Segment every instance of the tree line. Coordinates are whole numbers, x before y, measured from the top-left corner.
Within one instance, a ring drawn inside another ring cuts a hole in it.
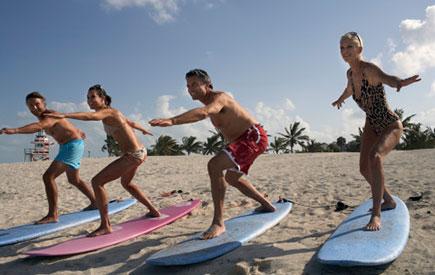
[[[357,133],[351,135],[352,139],[348,141],[342,136],[338,137],[337,140],[331,143],[319,142],[305,134],[306,129],[302,127],[299,121],[292,123],[276,136],[274,137],[269,136],[270,143],[268,151],[275,154],[289,153],[318,152],[359,152],[363,130],[359,127]],[[200,141],[194,136],[183,137],[180,144],[173,137],[166,135],[162,135],[158,137],[154,145],[148,148],[148,155],[189,155],[193,153],[207,155],[212,155],[224,149],[225,143],[223,136],[218,132],[210,131],[211,135],[205,142]],[[403,109],[394,109],[395,113],[398,115],[402,122],[404,130],[401,141],[395,149],[402,150],[408,150],[430,148],[435,148],[435,128],[425,127],[420,123],[415,123],[411,121],[415,114],[409,116],[404,118],[404,113]],[[120,156],[121,152],[118,145],[111,136],[106,136],[105,145],[100,149],[104,152],[107,151],[109,156]]]

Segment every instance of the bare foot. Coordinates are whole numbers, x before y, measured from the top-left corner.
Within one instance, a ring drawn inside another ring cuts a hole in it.
[[[48,215],[46,216],[40,220],[35,222],[35,224],[41,224],[54,223],[58,222],[58,218],[57,214],[56,216],[50,216]]]
[[[220,235],[225,232],[225,226],[223,225],[212,224],[209,229],[202,234],[202,239],[206,240],[207,239],[211,239],[216,237]]]
[[[366,226],[366,230],[371,231],[376,231],[380,230],[381,226],[381,220],[380,216],[378,216],[372,215],[370,220],[368,224]]]
[[[272,204],[268,204],[266,205],[262,205],[258,207],[253,211],[257,212],[274,212],[276,210],[274,206]]]
[[[94,210],[98,209],[97,206],[95,206],[92,202],[91,204],[81,210],[84,211]]]
[[[381,211],[386,211],[391,210],[396,208],[396,204],[394,200],[390,201],[384,201],[381,205]],[[370,208],[368,212],[371,212],[372,210],[372,208]]]
[[[159,211],[154,209],[152,210],[151,210],[144,216],[149,217],[160,217],[161,215]]]
[[[395,208],[396,208],[396,204],[394,200],[390,201],[384,201],[381,206],[381,211],[391,210]]]
[[[112,229],[110,225],[109,227],[103,226],[105,227],[101,226],[99,228],[92,232],[87,235],[87,237],[94,237],[96,236],[108,234],[112,232]]]

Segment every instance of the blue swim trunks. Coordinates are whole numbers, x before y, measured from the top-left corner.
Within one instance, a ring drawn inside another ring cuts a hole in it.
[[[74,169],[79,169],[80,167],[80,162],[84,152],[84,141],[81,139],[74,139],[64,144],[60,144],[59,148],[59,152],[55,159],[55,160],[63,163],[69,166]]]

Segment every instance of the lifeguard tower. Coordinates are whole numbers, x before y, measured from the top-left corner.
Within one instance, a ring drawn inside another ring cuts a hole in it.
[[[30,143],[34,144],[34,148],[25,148],[24,151],[24,161],[32,161],[45,160],[49,160],[49,151],[50,145],[53,145],[54,143],[49,141],[48,137],[45,135],[44,131],[41,130],[36,134],[35,139]]]

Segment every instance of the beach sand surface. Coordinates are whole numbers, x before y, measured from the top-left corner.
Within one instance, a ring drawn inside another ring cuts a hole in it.
[[[277,225],[240,248],[216,259],[192,266],[161,268],[143,264],[147,257],[156,252],[175,244],[196,233],[207,229],[211,222],[213,211],[209,179],[207,173],[207,163],[211,156],[185,156],[167,157],[163,156],[149,157],[138,170],[134,180],[159,208],[168,206],[193,198],[203,200],[202,205],[184,218],[151,233],[105,249],[75,256],[47,258],[27,257],[21,253],[30,249],[52,245],[92,231],[99,225],[99,221],[79,226],[26,242],[0,247],[0,274],[203,274],[435,274],[435,219],[434,214],[435,150],[393,151],[385,161],[385,175],[387,185],[393,193],[405,201],[409,209],[411,220],[410,238],[404,251],[394,263],[379,267],[342,268],[322,265],[316,261],[316,252],[345,217],[351,212],[351,208],[335,213],[335,205],[339,200],[350,206],[357,206],[371,196],[369,185],[358,172],[359,153],[332,153],[265,155],[260,156],[251,168],[248,178],[262,193],[267,193],[270,199],[276,201],[280,195],[296,202],[290,214]],[[0,164],[0,202],[1,206],[0,225],[2,229],[35,221],[46,215],[47,205],[42,176],[50,161],[27,163]],[[68,183],[64,174],[57,179],[59,194],[59,204],[60,214],[76,211],[87,206],[89,202],[77,189]],[[257,204],[230,186],[227,190],[225,205],[225,219],[229,218],[254,208]],[[97,172],[111,162],[114,158],[83,159],[80,172],[82,179],[89,182]],[[143,215],[147,211],[144,206],[138,203],[122,212],[111,216],[112,225]],[[105,185],[110,199],[130,197],[118,180]],[[181,191],[170,196],[161,195],[172,190]],[[421,200],[413,201],[408,198],[422,195]]]

